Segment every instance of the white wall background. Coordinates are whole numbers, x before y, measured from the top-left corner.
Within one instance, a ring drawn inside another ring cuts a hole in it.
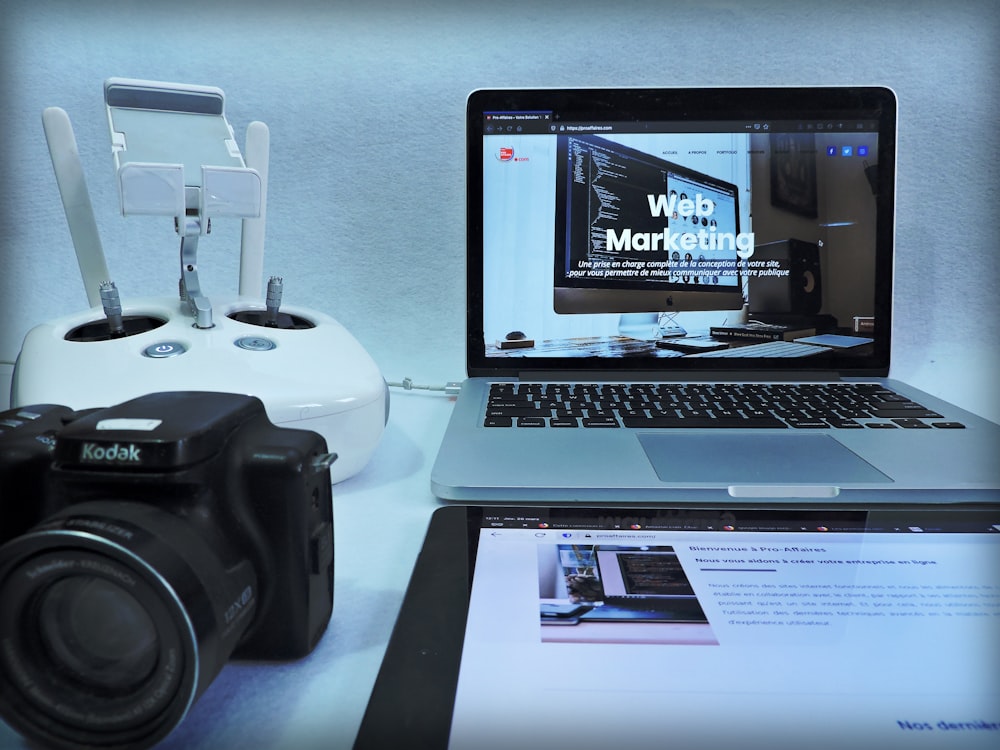
[[[993,391],[992,402],[977,410],[1000,421],[993,371],[1000,363],[1000,314],[998,310],[998,127],[1000,14],[991,0],[911,0],[816,2],[805,0],[611,0],[468,2],[461,0],[236,1],[6,0],[0,22],[0,221],[0,361],[12,362],[30,326],[87,306],[39,122],[43,107],[61,105],[73,120],[111,272],[125,295],[167,295],[176,289],[178,240],[161,218],[119,216],[101,94],[104,77],[121,76],[217,85],[227,93],[227,112],[241,142],[247,123],[259,118],[272,128],[266,272],[284,275],[287,301],[330,312],[356,334],[391,380],[409,375],[421,383],[462,377],[464,322],[464,104],[472,88],[499,86],[833,84],[878,83],[893,87],[900,99],[897,293],[894,373],[958,400],[975,389]],[[220,222],[199,248],[203,287],[211,298],[236,292],[239,222]]]

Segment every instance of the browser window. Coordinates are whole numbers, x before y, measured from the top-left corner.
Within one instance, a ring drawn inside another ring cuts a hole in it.
[[[986,520],[957,524],[927,512],[919,516],[898,512],[762,512],[738,517],[715,513],[619,517],[558,518],[516,510],[487,511],[480,534],[451,734],[451,748],[509,747],[639,748],[802,747],[995,747],[1000,737],[1000,586],[1000,529]]]

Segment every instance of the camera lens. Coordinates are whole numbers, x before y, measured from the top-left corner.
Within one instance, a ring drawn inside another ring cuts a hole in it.
[[[191,521],[144,503],[86,502],[66,508],[27,533],[0,547],[0,717],[39,746],[72,749],[137,750],[155,745],[173,730],[216,676],[252,622],[256,607],[256,580],[252,564],[238,555],[224,539],[194,528]]]
[[[82,686],[113,691],[133,690],[151,675],[157,664],[159,641],[155,624],[147,611],[135,597],[119,585],[94,575],[60,579],[38,596],[38,631],[41,644],[53,668],[65,670],[68,678],[78,680]]]

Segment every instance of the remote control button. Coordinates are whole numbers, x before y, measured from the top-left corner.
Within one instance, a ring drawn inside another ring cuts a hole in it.
[[[151,345],[143,351],[144,356],[152,358],[167,358],[180,355],[188,351],[182,343],[169,341]]]
[[[246,336],[238,339],[234,342],[237,347],[250,351],[268,351],[276,348],[276,344],[271,340],[265,337],[255,336]]]

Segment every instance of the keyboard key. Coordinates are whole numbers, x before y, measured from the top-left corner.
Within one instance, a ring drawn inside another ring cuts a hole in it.
[[[697,418],[684,418],[676,417],[625,418],[621,421],[625,427],[646,429],[687,428],[786,428],[785,423],[772,417],[750,419],[716,418],[703,417]]]
[[[939,419],[943,416],[917,405],[917,409],[876,409],[871,412],[872,417],[893,419],[896,418],[914,418]]]

